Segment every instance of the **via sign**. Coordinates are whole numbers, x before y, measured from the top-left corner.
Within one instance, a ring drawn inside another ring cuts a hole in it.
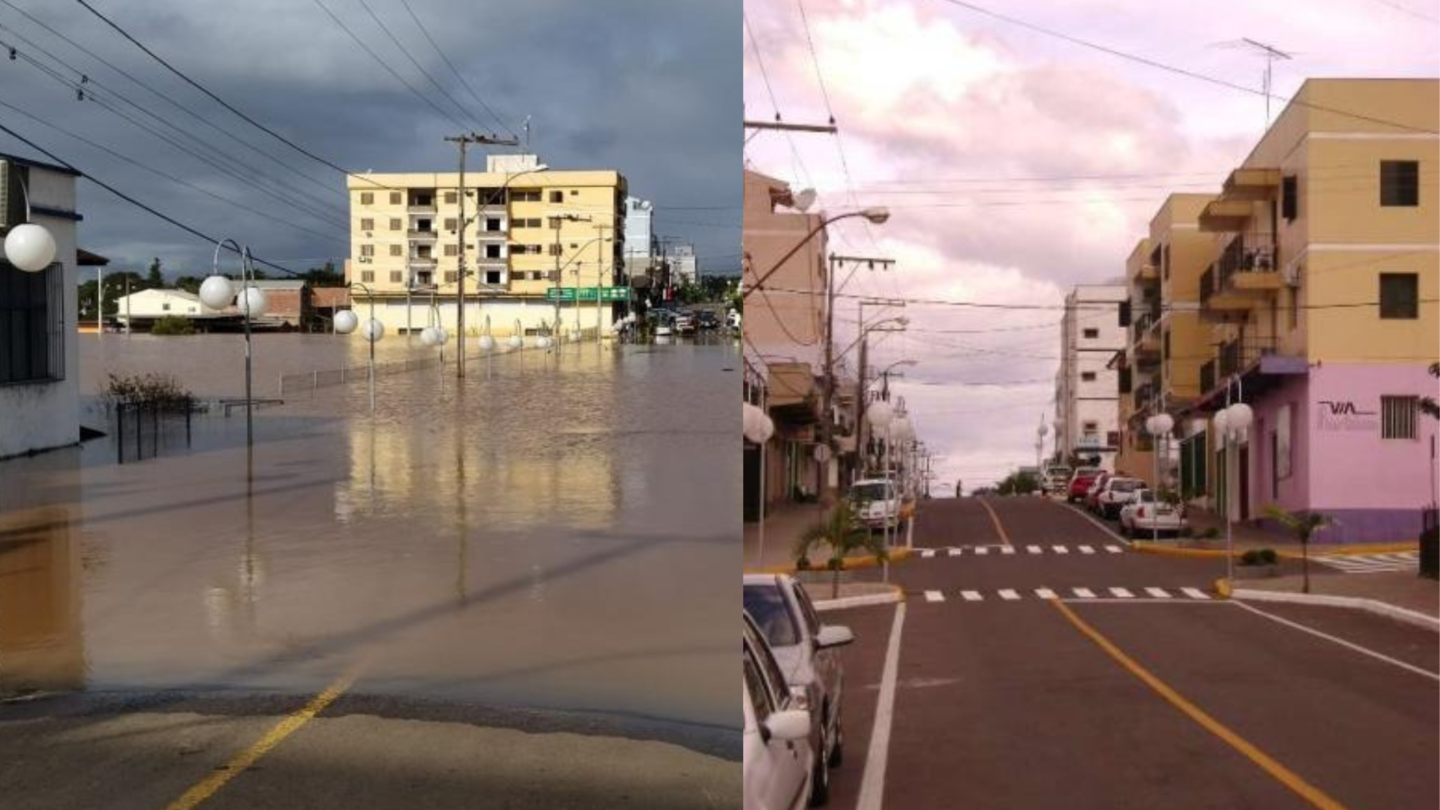
[[[1379,430],[1379,425],[1376,411],[1361,411],[1352,400],[1339,401],[1322,400],[1317,402],[1317,430],[1329,432],[1369,432]]]

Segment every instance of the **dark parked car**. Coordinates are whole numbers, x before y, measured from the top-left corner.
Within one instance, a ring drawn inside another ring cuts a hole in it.
[[[705,310],[698,313],[697,320],[698,327],[703,330],[715,329],[719,327],[719,319],[713,311]]]

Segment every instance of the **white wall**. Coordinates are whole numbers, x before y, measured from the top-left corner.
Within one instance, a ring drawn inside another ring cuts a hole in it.
[[[553,303],[537,300],[515,301],[481,301],[471,298],[466,305],[466,330],[473,340],[483,333],[486,317],[490,318],[490,333],[498,339],[508,338],[515,330],[515,321],[519,319],[522,330],[540,329],[542,321],[553,323],[557,312]],[[411,302],[407,317],[407,307],[404,299],[377,300],[374,307],[374,317],[384,323],[387,337],[402,334],[407,327],[417,332],[431,323],[433,318],[427,299],[416,297]],[[577,316],[581,330],[592,333],[598,321],[605,331],[612,326],[612,303],[601,302],[598,313],[595,302],[583,302],[578,305],[568,303],[560,306],[561,328],[566,335],[575,327]],[[439,322],[455,337],[459,310],[453,298],[448,301],[438,301]],[[351,306],[362,321],[370,317],[370,305],[361,298]]]
[[[1066,300],[1067,308],[1061,324],[1061,367],[1057,380],[1057,445],[1065,456],[1075,453],[1098,452],[1105,468],[1112,469],[1114,451],[1090,451],[1085,448],[1086,422],[1095,422],[1094,435],[1102,447],[1108,446],[1109,434],[1118,430],[1118,373],[1106,367],[1114,353],[1125,346],[1127,337],[1125,328],[1119,325],[1118,304],[1128,296],[1125,287],[1112,285],[1076,286]],[[1094,374],[1093,379],[1085,380],[1085,374]],[[1087,336],[1086,331],[1094,329],[1094,336]]]

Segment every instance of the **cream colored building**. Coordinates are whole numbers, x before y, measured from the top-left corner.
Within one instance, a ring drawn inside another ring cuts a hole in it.
[[[1114,471],[1115,455],[1119,448],[1119,414],[1117,400],[1117,372],[1107,365],[1112,356],[1126,345],[1126,331],[1121,322],[1121,304],[1127,297],[1126,287],[1117,285],[1077,285],[1067,297],[1061,327],[1061,365],[1057,377],[1056,404],[1056,447],[1061,459],[1067,461],[1073,457],[1098,460],[1101,467]]]
[[[485,170],[465,174],[465,321],[467,336],[480,336],[489,322],[492,335],[503,339],[514,332],[516,323],[530,335],[559,323],[563,334],[578,329],[588,336],[608,331],[629,300],[623,260],[627,182],[617,171],[575,171],[546,169],[533,155],[489,156]],[[459,172],[433,173],[352,174],[346,179],[350,201],[351,257],[346,266],[346,280],[363,284],[374,295],[376,316],[393,333],[416,332],[437,321],[454,333],[459,310],[460,230]],[[370,297],[357,288],[353,298],[356,311],[365,311]]]

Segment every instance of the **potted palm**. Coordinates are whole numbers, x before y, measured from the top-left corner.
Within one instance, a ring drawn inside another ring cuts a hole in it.
[[[825,545],[830,548],[830,556],[826,566],[833,572],[832,585],[832,598],[838,598],[838,589],[845,558],[856,551],[869,551],[879,560],[888,559],[883,537],[877,537],[858,519],[858,510],[863,510],[866,505],[843,501],[831,510],[823,523],[809,527],[796,542],[794,552],[798,569],[809,568],[809,553],[818,546]]]
[[[1266,507],[1265,512],[1266,516],[1275,520],[1288,529],[1301,544],[1302,550],[1303,592],[1308,594],[1310,590],[1310,583],[1308,561],[1308,545],[1313,534],[1328,527],[1335,525],[1336,521],[1331,517],[1322,513],[1305,511],[1288,512],[1273,504]]]

